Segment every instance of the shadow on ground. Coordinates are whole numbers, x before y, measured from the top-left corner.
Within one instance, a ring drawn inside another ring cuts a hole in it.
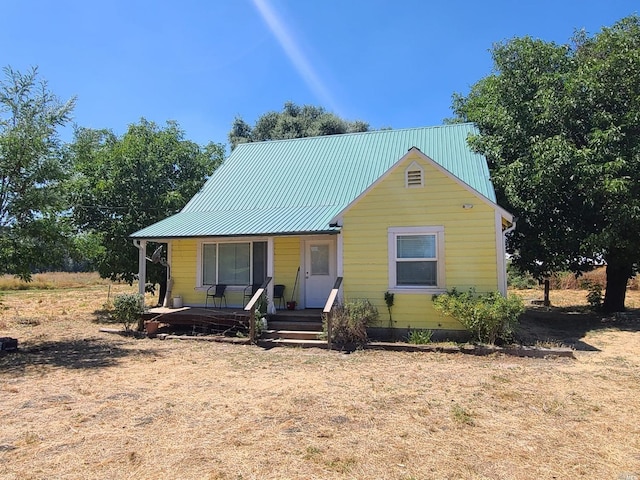
[[[521,318],[517,333],[517,338],[520,343],[528,345],[543,345],[548,344],[558,346],[566,346],[581,351],[600,351],[595,347],[582,340],[589,331],[608,329],[615,329],[623,331],[640,331],[640,309],[635,309],[612,315],[599,314],[588,310],[583,307],[552,307],[530,306]]]
[[[141,350],[134,348],[125,348],[116,342],[99,339],[84,339],[78,340],[47,341],[33,344],[19,345],[18,351],[0,355],[0,371],[22,371],[28,366],[50,366],[71,369],[98,369],[117,365],[121,358],[132,355],[144,355],[155,356],[155,350]]]
[[[92,320],[93,323],[102,324],[121,324],[122,322],[116,319],[110,314],[110,310],[104,309],[99,309],[92,312],[93,319]]]

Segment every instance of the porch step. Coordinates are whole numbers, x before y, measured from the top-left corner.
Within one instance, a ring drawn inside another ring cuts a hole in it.
[[[277,330],[271,329],[263,332],[262,337],[266,339],[283,340],[320,340],[320,336],[322,335],[322,331],[298,330]]]
[[[270,338],[258,339],[258,345],[264,348],[281,347],[313,348],[327,348],[327,342],[323,340],[307,340],[299,339],[277,338],[278,339]]]
[[[270,319],[268,322],[269,329],[276,330],[301,331],[309,331],[322,332],[322,322],[318,321],[313,321],[307,320],[303,321],[291,320]]]

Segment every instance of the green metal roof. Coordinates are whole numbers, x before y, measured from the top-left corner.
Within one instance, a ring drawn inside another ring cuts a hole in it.
[[[414,146],[495,204],[495,195],[485,158],[469,149],[466,140],[469,134],[478,133],[473,124],[466,123],[431,127],[377,131],[349,134],[240,144],[208,180],[198,194],[193,197],[181,212],[133,234],[133,238],[162,238],[310,233],[337,230],[329,225],[330,221],[407,153]]]

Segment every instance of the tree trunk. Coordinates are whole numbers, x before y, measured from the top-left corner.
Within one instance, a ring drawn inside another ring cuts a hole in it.
[[[624,262],[610,261],[607,258],[608,262],[606,270],[606,291],[603,306],[603,310],[608,313],[621,312],[625,310],[625,305],[624,307],[628,279],[632,277],[632,264]]]

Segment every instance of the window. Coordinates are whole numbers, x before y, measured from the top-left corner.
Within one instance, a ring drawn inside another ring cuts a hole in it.
[[[235,285],[247,285],[253,283],[262,283],[266,277],[267,261],[267,242],[259,242],[237,242],[203,243],[201,253],[201,265],[202,265],[200,282],[201,286],[218,284]]]
[[[390,289],[404,290],[431,291],[444,288],[444,227],[395,227],[388,230],[389,243],[389,285]]]

